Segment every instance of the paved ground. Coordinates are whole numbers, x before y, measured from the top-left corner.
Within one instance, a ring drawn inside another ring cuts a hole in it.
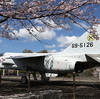
[[[60,99],[72,99],[73,95],[73,83],[72,78],[51,78],[50,82],[46,83],[42,83],[39,79],[39,81],[33,81],[33,78],[30,83],[31,88],[31,92],[47,90],[49,89],[52,90],[62,90],[62,93],[60,95]],[[83,77],[79,78],[80,77],[76,78],[75,90],[76,94],[76,99],[100,99],[100,82],[97,81],[100,81],[96,78],[89,78]],[[6,76],[7,77],[2,77],[2,80],[0,90],[0,96],[15,95],[15,94],[26,93],[28,92],[28,85],[26,84],[21,84],[20,77],[12,77],[14,76],[10,77]]]

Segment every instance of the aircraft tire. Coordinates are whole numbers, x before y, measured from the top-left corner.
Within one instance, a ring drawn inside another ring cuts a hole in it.
[[[46,77],[46,81],[49,82],[50,78],[51,77]]]
[[[22,84],[27,84],[28,82],[28,80],[26,76],[22,76],[21,80]]]
[[[50,78],[51,77],[46,77],[45,79],[43,78],[40,80],[44,83],[45,83],[49,82]]]

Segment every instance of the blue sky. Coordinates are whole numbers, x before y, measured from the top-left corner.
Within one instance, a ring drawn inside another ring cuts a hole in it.
[[[54,29],[48,30],[48,29],[43,33],[37,33],[37,31],[35,31],[35,32],[40,39],[40,40],[44,42],[44,43],[42,43],[42,44],[33,37],[27,34],[29,33],[24,29],[20,28],[20,29],[18,32],[17,30],[13,32],[16,32],[16,34],[19,34],[20,38],[19,37],[19,41],[15,40],[9,40],[4,38],[0,38],[0,53],[9,52],[14,52],[19,53],[23,51],[25,49],[29,49],[33,51],[34,52],[42,51],[44,49],[48,51],[49,52],[59,52],[66,48],[70,44],[85,32],[86,31],[82,28],[76,25],[72,24],[71,26],[72,30],[70,31],[69,31],[62,29]],[[100,18],[100,14],[99,10],[97,11],[96,11],[95,15],[99,16],[97,17]],[[85,26],[87,25],[83,22],[80,23]],[[47,43],[48,44],[43,44],[45,43]],[[98,9],[100,8],[99,6]]]
[[[28,34],[27,32],[25,33],[26,30],[24,29],[20,29],[19,33],[17,30],[16,33],[17,31],[20,35],[19,41],[15,40],[9,40],[5,38],[0,38],[0,53],[9,52],[18,52],[18,53],[23,51],[25,49],[29,49],[33,51],[33,52],[37,52],[42,50],[45,49],[49,52],[58,52],[64,49],[71,43],[81,35],[85,32],[84,29],[83,29],[80,27],[73,25],[72,31],[69,32],[63,29],[60,29],[48,30],[44,33],[40,33],[38,34],[40,38],[40,40],[44,42],[45,43],[41,43],[38,41],[33,37],[29,35]],[[46,43],[48,44],[43,44]]]

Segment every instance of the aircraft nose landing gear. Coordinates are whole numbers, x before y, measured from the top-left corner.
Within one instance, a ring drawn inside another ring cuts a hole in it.
[[[21,80],[22,84],[27,84],[28,82],[28,80],[26,76],[22,76]]]

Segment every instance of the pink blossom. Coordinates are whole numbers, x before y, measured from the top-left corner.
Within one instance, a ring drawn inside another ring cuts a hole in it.
[[[0,25],[4,24],[4,26],[8,26],[6,28],[2,27],[0,27],[0,30],[2,30],[2,37],[5,37],[9,39],[11,35],[9,35],[9,31],[10,33],[11,31],[10,25],[13,25],[16,30],[19,27],[26,27],[26,29],[30,27],[29,26],[33,27],[36,29],[37,26],[38,28],[39,23],[37,23],[33,20],[38,19],[39,19],[43,25],[43,27],[49,28],[61,27],[67,30],[69,29],[67,27],[66,29],[66,24],[69,24],[69,26],[74,23],[76,24],[78,19],[79,20],[85,22],[90,26],[97,25],[100,23],[100,21],[97,17],[93,15],[96,10],[95,7],[99,5],[100,5],[100,0],[59,0],[61,1],[53,0],[19,0],[15,0],[13,4],[13,2],[8,2],[5,0],[1,0],[0,3]],[[95,29],[91,28],[90,29],[90,33],[93,34],[96,39],[100,37],[96,34],[96,33]],[[44,19],[50,20],[48,21],[52,21],[56,24],[55,26],[51,23],[49,23]],[[8,25],[9,22],[9,27]],[[10,0],[12,1],[14,0]],[[22,21],[23,19],[23,23]],[[18,26],[17,24],[18,22]],[[7,36],[6,34],[7,32]]]

